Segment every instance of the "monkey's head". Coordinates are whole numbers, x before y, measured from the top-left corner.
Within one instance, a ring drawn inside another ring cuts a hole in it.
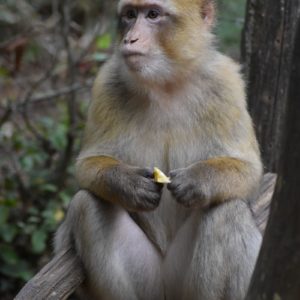
[[[205,59],[210,48],[212,38],[211,31],[212,24],[214,23],[214,7],[213,0],[120,0],[118,8],[119,20],[119,40],[117,49],[117,53],[125,64],[127,71],[148,82],[171,82],[176,78],[184,76],[187,72],[193,70],[193,66],[198,65],[200,60]]]

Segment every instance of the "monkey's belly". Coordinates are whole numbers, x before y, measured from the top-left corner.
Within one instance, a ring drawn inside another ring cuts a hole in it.
[[[176,202],[176,201],[171,195],[165,186],[164,188],[159,206],[156,210],[149,212],[143,212],[135,213],[131,214],[133,218],[148,238],[155,246],[160,253],[164,256],[177,233],[191,213],[190,209],[184,207]]]

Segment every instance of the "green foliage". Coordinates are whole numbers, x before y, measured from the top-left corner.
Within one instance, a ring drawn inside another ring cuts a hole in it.
[[[239,57],[239,53],[241,38],[241,33],[244,23],[245,8],[246,4],[246,0],[218,0],[218,21],[216,29],[216,33],[220,40],[220,46],[221,50],[235,57]]]
[[[109,46],[110,48],[112,42],[112,38],[111,34],[107,33],[97,38],[96,41],[97,48],[101,50],[105,49],[109,49]]]
[[[109,57],[109,53],[107,52],[112,46],[112,34],[110,33],[104,33],[106,34],[97,37],[96,40],[96,50],[93,54],[92,56],[94,61],[101,63],[105,62],[108,58]]]
[[[51,146],[51,151],[42,150],[39,141],[26,133],[15,130],[11,136],[6,136],[0,128],[0,144],[5,145],[14,151],[13,156],[6,154],[6,159],[0,162],[1,178],[0,187],[0,293],[8,290],[13,286],[19,286],[35,274],[44,258],[48,256],[52,250],[50,246],[53,234],[64,216],[65,210],[75,190],[72,180],[73,176],[73,166],[70,164],[65,175],[67,179],[61,185],[56,182],[55,174],[57,166],[60,162],[61,150],[66,148],[69,127],[64,106],[60,113],[61,117],[55,119],[48,117],[42,117],[38,120],[36,125],[43,137],[49,141]],[[13,170],[18,165],[19,173]]]

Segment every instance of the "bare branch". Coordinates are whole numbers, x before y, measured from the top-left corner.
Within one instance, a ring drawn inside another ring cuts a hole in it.
[[[73,293],[78,286],[84,281],[84,273],[83,268],[79,259],[70,248],[66,252],[60,253],[53,258],[34,278],[27,283],[15,298],[15,300],[49,300],[67,299],[68,296]]]
[[[57,168],[55,174],[55,181],[59,188],[64,181],[63,179],[72,156],[75,138],[76,114],[76,94],[73,90],[69,93],[68,104],[69,128],[67,135],[67,143],[63,153],[62,154]],[[69,85],[72,86],[75,84],[76,76],[76,70],[75,63],[69,39],[70,34],[71,14],[71,0],[64,0],[63,3],[62,26],[62,36],[67,54],[68,64],[68,71]]]
[[[32,98],[28,100],[28,104],[35,104],[46,101],[52,100],[61,96],[67,95],[71,93],[81,91],[79,90],[87,89],[91,88],[93,80],[89,80],[84,83],[85,84],[75,83],[74,85],[70,86],[64,87],[55,91],[50,91],[46,92],[43,94]],[[16,106],[22,106],[25,104],[23,103],[20,104]]]

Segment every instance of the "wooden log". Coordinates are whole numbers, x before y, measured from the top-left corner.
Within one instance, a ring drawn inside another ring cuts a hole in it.
[[[53,300],[62,300],[68,298],[84,280],[84,271],[80,260],[71,248],[66,251],[58,254],[36,275],[26,284],[15,298],[17,300],[42,300],[46,299]]]
[[[67,299],[84,280],[85,276],[83,267],[79,259],[71,248],[66,251],[55,256],[41,271],[26,284],[15,298],[15,300],[60,300]],[[266,174],[264,177],[257,197],[250,202],[251,209],[260,231],[263,233],[266,226],[267,220],[269,213],[269,209],[275,186],[276,178],[276,174]]]

